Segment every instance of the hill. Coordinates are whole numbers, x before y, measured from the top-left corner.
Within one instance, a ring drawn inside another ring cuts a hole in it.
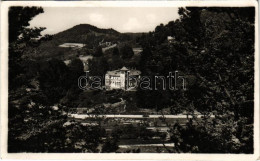
[[[67,30],[61,32],[55,35],[54,36],[53,41],[55,41],[59,43],[69,43],[67,42],[74,43],[85,43],[91,39],[92,38],[105,38],[109,40],[113,40],[113,38],[117,38],[121,34],[113,29],[101,29],[91,25],[87,24],[79,24],[81,25],[77,25]]]
[[[66,59],[69,57],[74,56],[78,54],[84,55],[88,55],[94,49],[98,46],[100,42],[107,42],[120,44],[121,43],[135,44],[135,33],[121,33],[111,28],[109,29],[103,29],[87,24],[79,24],[67,30],[58,33],[53,36],[52,40],[40,43],[40,46],[35,49],[28,49],[26,55],[27,56],[33,58],[39,58],[46,59],[53,58]],[[85,46],[81,49],[76,50],[69,47],[61,47],[59,46],[66,43],[82,44]]]

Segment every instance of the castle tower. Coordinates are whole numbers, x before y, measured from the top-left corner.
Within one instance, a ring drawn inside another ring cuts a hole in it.
[[[122,67],[120,70],[120,76],[121,82],[121,86],[123,90],[126,90],[128,85],[127,83],[127,79],[126,81],[127,77],[126,76],[128,71],[130,70],[125,67]]]

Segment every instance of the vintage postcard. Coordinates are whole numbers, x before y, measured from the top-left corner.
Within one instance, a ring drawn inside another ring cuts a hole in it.
[[[248,1],[141,1],[87,1],[61,2],[7,1],[1,2],[1,140],[1,159],[101,159],[182,160],[256,160],[259,156],[259,66],[258,27],[258,1]]]

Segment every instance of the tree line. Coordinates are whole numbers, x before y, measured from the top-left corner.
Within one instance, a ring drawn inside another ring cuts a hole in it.
[[[177,90],[173,91],[166,90],[148,91],[138,90],[139,107],[151,107],[159,110],[165,107],[170,107],[173,114],[184,113],[188,113],[192,114],[199,112],[205,115],[205,119],[199,121],[195,117],[188,122],[186,128],[176,124],[171,128],[172,136],[177,152],[214,153],[253,153],[253,129],[254,107],[254,32],[254,21],[255,8],[251,7],[238,8],[206,7],[189,7],[185,8],[178,8],[179,18],[164,25],[162,24],[156,27],[154,31],[139,37],[138,41],[144,48],[140,62],[140,67],[142,74],[149,75],[165,75],[170,71],[178,70],[185,75],[188,83],[186,91]],[[174,39],[167,41],[168,35]],[[215,115],[214,119],[209,118],[210,115]]]

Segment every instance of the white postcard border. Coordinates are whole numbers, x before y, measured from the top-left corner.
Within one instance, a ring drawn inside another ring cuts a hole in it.
[[[0,83],[1,97],[0,101],[1,113],[1,159],[8,159],[64,159],[62,160],[73,159],[108,160],[112,159],[121,160],[173,160],[256,160],[259,156],[259,90],[259,48],[258,13],[258,5],[256,1],[250,0],[245,1],[241,0],[238,1],[230,0],[228,1],[134,1],[73,1],[21,1],[7,1],[1,2],[1,38],[0,73],[1,79]],[[143,153],[138,154],[112,153],[7,153],[7,148],[8,106],[8,6],[32,6],[55,7],[175,7],[196,6],[200,7],[204,6],[219,7],[238,7],[255,6],[255,67],[255,71],[254,98],[255,96],[254,105],[254,154],[175,154],[177,153],[169,154]]]

